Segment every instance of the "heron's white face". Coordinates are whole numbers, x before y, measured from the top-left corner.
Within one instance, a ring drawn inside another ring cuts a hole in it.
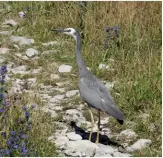
[[[76,30],[73,28],[67,28],[65,29],[64,29],[63,33],[69,35],[73,36],[75,39],[76,41]]]

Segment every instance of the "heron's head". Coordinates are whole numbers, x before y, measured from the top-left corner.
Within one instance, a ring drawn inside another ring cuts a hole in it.
[[[55,31],[69,35],[73,36],[75,39],[76,41],[77,31],[73,28],[67,28],[63,29],[54,29],[54,31]]]

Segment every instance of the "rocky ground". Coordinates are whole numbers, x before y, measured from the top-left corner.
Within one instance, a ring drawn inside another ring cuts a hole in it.
[[[97,129],[97,125],[94,126],[93,132],[92,143],[88,140],[91,122],[86,119],[83,114],[86,105],[82,103],[76,104],[71,100],[79,99],[80,95],[78,89],[67,91],[67,87],[72,84],[70,80],[62,81],[63,75],[67,73],[71,73],[73,67],[64,63],[60,64],[56,63],[54,65],[58,71],[58,73],[52,73],[50,77],[51,80],[55,80],[56,82],[55,86],[50,85],[46,85],[43,83],[37,83],[37,77],[30,77],[30,76],[39,74],[42,70],[41,66],[33,68],[35,69],[30,70],[28,65],[31,61],[35,62],[39,59],[41,55],[48,53],[53,53],[55,50],[51,50],[40,52],[34,48],[35,44],[35,39],[19,36],[15,36],[11,34],[13,33],[9,27],[15,27],[19,23],[11,19],[8,19],[1,24],[1,29],[0,34],[3,38],[3,40],[10,42],[10,46],[17,50],[16,53],[11,52],[11,50],[7,47],[2,45],[0,49],[0,65],[6,62],[11,54],[13,58],[23,61],[23,65],[17,65],[14,61],[7,63],[8,71],[7,80],[12,83],[11,89],[9,90],[9,94],[26,92],[27,93],[39,96],[45,104],[41,109],[41,110],[51,116],[55,120],[55,124],[57,128],[54,134],[46,140],[56,143],[60,156],[73,156],[84,157],[88,156],[93,157],[128,157],[132,156],[132,152],[148,147],[152,144],[151,140],[143,139],[138,139],[138,135],[131,129],[127,129],[122,131],[118,134],[113,132],[108,126],[109,117],[107,115],[101,118],[100,144],[95,144],[96,133]],[[41,44],[43,48],[49,45],[54,45],[58,42],[56,40]],[[17,75],[29,75],[29,77],[24,79],[16,78]],[[100,64],[98,69],[103,69],[108,68],[105,64]],[[112,88],[114,85],[114,83],[106,83],[108,88]],[[21,52],[21,48],[25,46],[26,50],[27,51]],[[119,140],[124,143],[115,143]],[[69,105],[65,108],[64,104]],[[54,95],[50,94],[54,93]],[[133,142],[132,144],[129,142]]]

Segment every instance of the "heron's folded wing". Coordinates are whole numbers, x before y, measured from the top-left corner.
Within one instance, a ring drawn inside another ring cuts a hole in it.
[[[89,95],[94,98],[97,102],[97,97],[99,101],[100,99],[100,105],[99,105],[101,109],[101,110],[106,112],[112,116],[118,119],[123,120],[123,114],[115,104],[110,94],[107,89],[104,85],[99,79],[95,78],[92,78],[94,79],[90,81],[90,80],[86,78],[82,78],[82,82],[85,88],[85,92],[86,90],[93,94]],[[89,99],[88,96],[87,98]]]

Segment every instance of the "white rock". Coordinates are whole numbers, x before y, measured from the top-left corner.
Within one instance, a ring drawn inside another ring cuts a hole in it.
[[[25,13],[22,11],[18,13],[19,18],[23,18],[22,19],[25,17]]]
[[[2,64],[5,60],[2,58],[0,58],[0,64]]]
[[[79,94],[79,90],[72,90],[67,92],[66,93],[66,97],[70,98],[71,97],[75,96],[75,95]]]
[[[53,45],[51,46],[56,45],[59,43],[56,41],[50,41],[52,42],[42,43],[43,46],[46,46]]]
[[[30,58],[33,57],[38,54],[38,51],[32,48],[28,48],[26,51],[26,55]]]
[[[51,98],[52,97],[47,94],[42,94],[42,96],[41,94],[42,98],[46,100],[51,99]]]
[[[88,156],[90,157],[94,155],[96,151],[97,148],[99,148],[96,144],[91,142],[87,140],[79,140],[75,141],[69,141],[66,145],[65,147],[67,151],[68,150],[72,151],[68,153],[72,154],[70,153],[77,153],[77,152],[81,154],[81,156]],[[69,156],[71,156],[70,154]]]
[[[123,131],[117,136],[118,138],[116,139],[120,140],[131,141],[132,139],[132,141],[136,139],[137,135],[134,131],[130,129],[127,129]]]
[[[109,117],[106,117],[100,120],[100,125],[103,125],[108,124]],[[95,122],[98,123],[98,121]]]
[[[51,74],[50,77],[51,80],[56,80],[60,78],[58,74]]]
[[[103,153],[111,154],[116,151],[117,151],[117,148],[113,148],[113,147],[108,145],[98,144],[99,148],[97,151],[101,151]]]
[[[62,149],[66,147],[65,146],[69,141],[69,139],[65,136],[59,136],[61,137],[57,137],[56,141],[55,139],[55,144],[58,148]]]
[[[1,55],[8,53],[10,49],[6,48],[0,48],[0,55],[3,54]]]
[[[97,152],[94,156],[95,157],[114,157],[110,154],[106,154],[99,152],[101,153]]]
[[[78,134],[77,134],[74,132],[70,132],[66,134],[69,139],[73,141],[80,140],[82,140],[82,137]]]
[[[110,67],[106,65],[101,63],[100,65],[99,63],[99,69],[108,69]]]
[[[29,85],[31,85],[31,86],[35,84],[37,79],[35,78],[28,78],[27,80]]]
[[[52,98],[50,100],[51,103],[59,102],[61,100],[66,96],[64,95],[57,95]]]
[[[0,35],[10,35],[14,32],[12,31],[2,31],[1,30]]]
[[[56,85],[60,87],[65,85],[69,85],[71,83],[69,81],[66,81],[62,82],[57,82]]]
[[[11,20],[4,20],[6,21],[2,24],[4,25],[8,25],[15,26],[19,23],[15,22],[12,18]]]
[[[61,73],[64,73],[71,72],[72,68],[72,66],[68,65],[64,65],[64,64],[60,66],[59,67],[58,71]]]
[[[37,74],[41,72],[40,71],[43,69],[41,67],[37,69],[33,69],[31,73],[33,74]]]
[[[110,90],[114,87],[115,82],[108,82],[104,85]]]
[[[78,108],[77,109],[81,111],[81,109],[82,111],[85,106],[84,104],[81,104],[77,106]]]
[[[54,104],[50,104],[50,109],[57,111],[62,111],[63,109],[63,107],[61,106],[57,106]]]
[[[12,42],[16,42],[17,43],[21,46],[22,45],[29,45],[34,43],[34,41],[35,40],[24,37],[20,36],[11,36],[10,39]]]
[[[152,141],[148,139],[139,139],[137,142],[130,146],[125,149],[129,152],[138,151],[136,150],[141,150],[141,149],[149,147],[152,143]]]
[[[63,118],[64,121],[75,121],[80,122],[84,121],[85,123],[86,120],[83,116],[82,112],[78,111],[80,110],[73,109],[69,109],[68,111],[67,109]]]
[[[64,152],[65,156],[72,157],[82,157],[82,154],[80,152],[76,151],[74,152],[73,150],[67,149],[68,150],[64,150]],[[86,156],[85,154],[84,156]]]
[[[30,72],[25,70],[27,70],[27,66],[25,65],[21,65],[23,66],[19,66],[17,67],[12,69],[11,71],[15,74],[19,73],[22,74],[28,74]]]
[[[49,108],[48,113],[52,116],[50,117],[55,118],[59,115],[53,110],[50,110]]]
[[[117,151],[113,153],[113,156],[116,157],[131,157],[131,155],[127,153],[122,153]]]
[[[52,141],[53,142],[55,138],[55,136],[53,135],[49,137],[48,136],[48,141]]]

